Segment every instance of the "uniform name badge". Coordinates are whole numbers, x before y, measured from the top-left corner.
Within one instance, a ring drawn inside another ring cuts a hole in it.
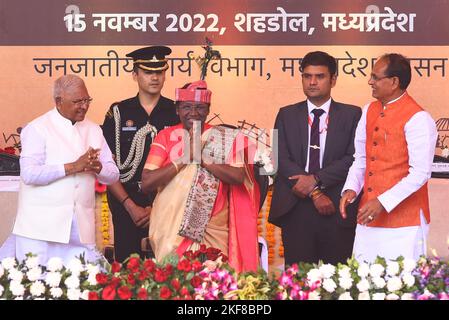
[[[135,126],[131,127],[122,127],[122,131],[136,131],[137,129],[137,127]]]

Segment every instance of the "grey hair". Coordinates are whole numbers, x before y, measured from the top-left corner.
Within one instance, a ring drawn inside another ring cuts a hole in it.
[[[83,86],[85,86],[84,82],[81,78],[77,76],[72,74],[70,74],[62,76],[55,80],[54,84],[53,93],[53,97],[56,101],[57,98],[62,96],[63,92],[67,91],[70,88],[75,88]]]

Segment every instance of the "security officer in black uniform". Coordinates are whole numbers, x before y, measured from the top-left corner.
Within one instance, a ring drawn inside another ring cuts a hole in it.
[[[140,189],[141,175],[152,141],[158,132],[166,127],[179,123],[179,119],[176,113],[174,102],[160,95],[165,81],[165,74],[168,67],[166,56],[171,53],[171,49],[164,46],[152,46],[136,50],[126,55],[132,58],[134,63],[133,78],[137,83],[139,91],[137,96],[114,104],[110,108],[107,113],[102,127],[105,138],[115,158],[116,163],[120,171],[120,181],[108,186],[107,192],[109,208],[112,214],[114,229],[114,240],[115,260],[122,262],[133,253],[138,253],[143,257],[141,246],[141,240],[148,236],[149,215],[155,194],[143,194]]]

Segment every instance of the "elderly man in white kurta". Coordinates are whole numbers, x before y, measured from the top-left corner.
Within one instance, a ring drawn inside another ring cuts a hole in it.
[[[56,107],[31,122],[22,130],[21,137],[22,150],[20,159],[21,175],[17,215],[13,232],[16,236],[16,255],[19,261],[25,259],[28,252],[39,255],[41,264],[45,264],[50,257],[61,257],[65,263],[77,256],[84,254],[87,260],[95,259],[95,191],[94,186],[96,177],[101,183],[110,184],[118,180],[119,172],[112,158],[111,152],[104,138],[100,126],[84,118],[92,100],[82,79],[73,75],[67,75],[56,79],[54,86],[54,98]]]

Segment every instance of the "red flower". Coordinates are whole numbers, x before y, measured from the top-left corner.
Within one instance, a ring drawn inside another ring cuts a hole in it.
[[[137,294],[138,299],[142,300],[146,300],[148,298],[148,294],[146,289],[144,288],[140,288],[138,292],[138,296]]]
[[[185,296],[189,294],[189,290],[185,287],[183,287],[180,291],[180,295],[183,296]]]
[[[198,272],[198,271],[202,270],[203,266],[201,262],[197,260],[195,260],[192,264],[192,268],[194,272]]]
[[[172,293],[168,287],[167,286],[163,286],[160,290],[160,298],[164,299],[168,299],[170,298]]]
[[[167,264],[165,268],[165,271],[167,272],[165,272],[167,276],[170,276],[172,274],[173,270],[173,266],[171,264]]]
[[[110,285],[106,287],[105,287],[102,293],[102,299],[107,300],[114,300],[116,294],[115,287],[111,285]]]
[[[185,252],[184,255],[187,259],[192,259],[193,255],[193,252],[190,250],[189,250]]]
[[[153,260],[149,259],[147,260],[145,260],[144,265],[145,270],[149,273],[152,273],[154,270],[156,266]]]
[[[111,268],[111,272],[113,273],[120,272],[121,268],[121,264],[119,262],[115,261],[112,264]]]
[[[166,281],[168,277],[161,269],[157,268],[154,274],[154,280],[157,282],[161,283]]]
[[[145,279],[149,277],[148,272],[144,270],[143,270],[139,273],[138,273],[137,277],[140,281],[144,281]]]
[[[193,287],[196,288],[200,286],[201,286],[202,282],[203,282],[201,277],[197,276],[194,276],[191,280],[190,282]]]
[[[175,291],[178,291],[180,287],[180,281],[178,279],[174,279],[171,281],[171,285]]]
[[[95,191],[98,193],[103,193],[105,192],[107,187],[106,185],[101,183],[96,179],[95,182]]]
[[[210,247],[208,249],[207,247],[206,253],[211,254],[213,254],[218,255],[221,251],[221,250],[216,248]]]
[[[121,279],[117,277],[113,277],[110,283],[111,286],[116,287],[120,284]]]
[[[192,268],[190,263],[189,260],[185,259],[182,259],[182,260],[178,262],[177,269],[181,271],[190,272]]]
[[[106,284],[108,280],[108,276],[106,274],[102,273],[98,273],[97,275],[96,273],[96,280],[98,284],[102,285]]]
[[[133,274],[128,274],[127,280],[129,284],[134,285],[135,285],[135,278]]]
[[[201,243],[199,250],[197,250],[201,253],[205,253],[207,252],[206,245],[202,244]]]
[[[132,272],[137,272],[139,269],[140,263],[140,259],[135,257],[131,257],[133,258],[130,258],[127,265],[127,269],[131,271]]]
[[[88,300],[99,300],[99,296],[97,292],[93,291],[89,291],[88,296]]]
[[[124,300],[128,300],[132,297],[132,293],[130,289],[126,286],[121,286],[118,290],[118,294],[120,298],[120,299]]]
[[[218,259],[219,255],[222,252],[218,249],[214,248],[211,247],[207,249],[206,255],[208,260],[210,260],[214,261]]]

